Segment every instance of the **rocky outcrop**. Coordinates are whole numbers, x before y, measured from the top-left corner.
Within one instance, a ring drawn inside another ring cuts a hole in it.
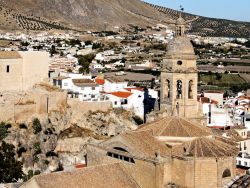
[[[55,171],[60,168],[61,163],[66,169],[76,163],[84,163],[86,152],[86,144],[94,142],[100,142],[111,137],[129,130],[133,130],[137,128],[137,126],[133,119],[133,113],[122,110],[110,110],[107,112],[100,112],[102,111],[84,113],[80,115],[76,122],[75,117],[72,116],[72,108],[66,108],[62,111],[52,111],[46,116],[42,115],[38,116],[41,127],[41,131],[35,133],[34,124],[34,119],[29,118],[21,124],[13,124],[8,130],[8,135],[5,139],[5,141],[14,145],[16,149],[16,158],[23,162],[24,173],[28,174],[29,170],[44,172],[50,172]]]

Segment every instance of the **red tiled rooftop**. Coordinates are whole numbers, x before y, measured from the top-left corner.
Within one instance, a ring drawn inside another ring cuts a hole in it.
[[[127,90],[131,92],[133,90],[144,91],[144,89],[142,88],[136,87],[138,88],[124,88]]]
[[[225,92],[222,90],[207,90],[203,92],[206,93],[214,93],[223,94]]]
[[[104,85],[105,84],[105,80],[103,79],[95,79],[95,82],[99,85]]]
[[[211,102],[209,98],[205,97],[201,97],[197,99],[199,100],[198,101],[202,103],[202,104],[205,103],[218,104],[218,101],[212,100],[211,98]]]
[[[123,98],[127,98],[133,94],[129,92],[123,92],[119,91],[121,92],[115,92],[109,93],[117,97]]]

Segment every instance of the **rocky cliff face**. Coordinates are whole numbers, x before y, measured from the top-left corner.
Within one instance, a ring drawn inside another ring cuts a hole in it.
[[[8,130],[8,135],[5,139],[5,141],[14,145],[16,149],[16,157],[21,161],[23,161],[24,167],[24,172],[28,173],[29,170],[45,172],[50,172],[58,170],[61,164],[66,168],[70,168],[74,163],[84,162],[84,157],[86,154],[86,147],[87,143],[95,142],[99,142],[109,138],[110,137],[124,132],[125,131],[137,129],[137,124],[133,121],[133,114],[122,110],[111,110],[107,112],[90,112],[86,114],[79,115],[78,123],[75,123],[75,117],[72,116],[72,108],[67,108],[63,111],[53,111],[47,116],[39,116],[39,120],[41,125],[41,129],[39,132],[35,132],[34,127],[34,119],[27,119],[27,121],[21,124],[13,124]]]

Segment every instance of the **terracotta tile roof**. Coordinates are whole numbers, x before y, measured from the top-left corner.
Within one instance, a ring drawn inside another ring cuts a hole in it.
[[[239,150],[238,149],[235,145],[231,145],[215,138],[200,137],[195,139],[194,140],[183,143],[182,145],[174,146],[172,151],[174,155],[182,157],[229,157],[233,156],[233,157],[237,156]]]
[[[218,140],[219,140],[233,146],[238,146],[238,144],[236,142],[229,138],[227,138],[223,136],[215,136],[217,135],[213,136]]]
[[[129,92],[124,92],[118,91],[120,92],[113,92],[109,93],[117,97],[122,98],[127,98],[133,94]]]
[[[170,148],[169,148],[162,142],[161,142],[154,137],[150,131],[135,131],[133,132],[127,133],[120,136],[127,142],[125,143],[127,143],[132,147],[134,151],[138,152],[138,155],[141,156],[141,155],[146,158],[151,159],[155,159],[156,157],[156,153],[159,152],[161,156],[170,156],[171,152]]]
[[[239,96],[241,97],[236,97],[241,100],[246,100],[244,99],[250,100],[250,96]]]
[[[236,130],[232,129],[226,131],[226,136],[229,137],[230,137],[230,139],[236,142],[244,141],[245,139],[240,136]]]
[[[217,93],[220,94],[218,93],[222,94],[225,92],[222,90],[207,90],[203,92],[206,93]]]
[[[125,82],[125,80],[121,78],[115,77],[109,77],[105,79],[112,83],[118,83]]]
[[[99,85],[104,85],[105,84],[105,80],[103,79],[97,79],[99,78],[95,79],[95,83]]]
[[[60,76],[53,79],[58,80],[62,80],[70,78],[71,77]]]
[[[218,101],[212,100],[211,98],[211,102],[209,98],[205,97],[201,97],[197,99],[199,100],[198,101],[202,103],[202,104],[205,103],[218,104]]]
[[[0,59],[21,59],[22,58],[20,54],[16,51],[0,51]]]
[[[87,79],[72,79],[72,81],[74,84],[75,85],[79,87],[92,87],[97,86],[95,82],[93,80]]]
[[[183,118],[179,117],[175,116],[177,117],[167,117],[153,122],[145,125],[139,128],[139,130],[151,130],[155,136],[161,136],[180,137],[199,137],[212,135],[212,131],[208,128],[204,126],[191,122]]]
[[[211,128],[211,132],[212,130],[213,135],[222,136],[222,134],[225,132],[223,130],[216,128]]]
[[[232,126],[229,128],[234,129],[241,129],[239,130],[247,129],[245,126],[241,125],[235,125],[237,126]]]
[[[144,88],[140,88],[139,87],[135,88],[124,88],[127,90],[131,92],[133,90],[144,91]]]
[[[75,188],[121,188],[119,187],[126,188],[141,188],[126,172],[122,164],[114,163],[115,164],[102,165],[98,166],[88,167],[84,169],[71,172],[63,172],[48,174],[46,174],[35,176],[30,180],[21,186],[20,188],[24,188],[31,187],[35,185],[39,188],[70,188],[68,187]]]

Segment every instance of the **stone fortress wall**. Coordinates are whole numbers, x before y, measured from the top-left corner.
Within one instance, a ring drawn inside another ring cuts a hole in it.
[[[110,101],[98,102],[89,102],[79,101],[79,99],[73,99],[69,98],[68,101],[68,103],[72,110],[73,114],[77,116],[78,113],[82,114],[84,113],[88,113],[90,111],[94,112],[95,111],[99,111],[106,112],[112,108],[112,103]]]
[[[30,91],[15,93],[1,92],[0,99],[0,121],[7,122],[13,122],[20,123],[24,122],[28,119],[36,116],[45,115],[53,111],[59,111],[67,107],[67,93],[59,91],[47,92],[43,90],[34,90],[36,91],[28,90]]]
[[[17,91],[26,90],[32,88],[36,84],[48,80],[49,58],[49,53],[45,52],[32,52],[29,51],[25,52],[0,52],[0,78],[1,76],[0,85],[0,91]]]

